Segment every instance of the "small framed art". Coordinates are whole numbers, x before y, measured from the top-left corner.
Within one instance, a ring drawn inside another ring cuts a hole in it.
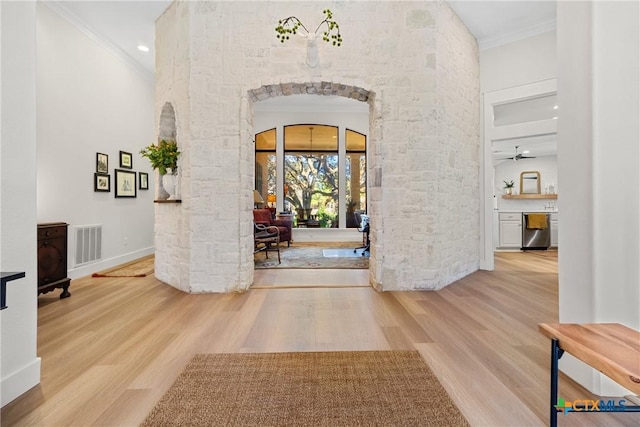
[[[115,197],[118,198],[126,198],[124,197],[134,198],[137,196],[136,185],[136,172],[130,171],[125,170],[115,169],[115,179],[114,183],[115,187]]]
[[[132,154],[128,152],[120,151],[119,153],[120,167],[123,168],[127,169],[131,169],[133,168],[132,161]]]
[[[101,174],[108,174],[108,155],[106,154],[101,153],[97,153],[96,158],[96,173]]]
[[[137,187],[141,190],[147,190],[149,189],[148,178],[148,173],[140,172],[138,174],[139,183],[139,187]]]
[[[94,173],[94,192],[110,192],[110,175],[106,174]]]

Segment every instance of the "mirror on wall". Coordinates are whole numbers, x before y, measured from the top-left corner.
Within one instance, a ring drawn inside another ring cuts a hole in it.
[[[520,194],[541,194],[540,173],[537,171],[523,171],[520,175]]]

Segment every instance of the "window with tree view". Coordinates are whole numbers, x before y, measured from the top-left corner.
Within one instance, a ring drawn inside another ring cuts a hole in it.
[[[359,227],[355,215],[355,211],[366,211],[366,136],[357,132],[353,131],[347,129],[345,134],[346,150],[346,171],[345,175],[346,187],[346,224],[347,228],[355,228]]]
[[[338,227],[339,204],[338,137],[338,128],[333,126],[317,125],[284,126],[284,178],[285,202],[294,214],[297,227]]]
[[[276,137],[276,128],[256,134],[255,188],[262,196],[269,207],[293,214],[294,227],[317,227],[330,228],[343,227],[354,228],[359,226],[355,218],[355,211],[366,211],[366,135],[351,130],[328,125],[312,124],[283,126],[282,138],[279,142]]]

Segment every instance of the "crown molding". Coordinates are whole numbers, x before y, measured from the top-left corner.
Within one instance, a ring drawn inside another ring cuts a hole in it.
[[[556,29],[556,19],[553,19],[530,26],[497,36],[480,39],[478,40],[479,50],[485,50],[497,47],[533,36],[557,30]]]
[[[89,26],[80,18],[57,0],[39,1],[47,7],[59,15],[75,27],[81,32],[117,58],[140,74],[144,78],[153,83],[155,79],[155,75],[144,67],[130,55],[108,39],[106,36],[97,32]]]

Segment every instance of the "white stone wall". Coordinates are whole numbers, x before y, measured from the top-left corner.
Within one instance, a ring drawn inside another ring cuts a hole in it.
[[[190,173],[190,123],[189,119],[191,111],[189,104],[190,56],[190,37],[189,10],[187,2],[174,2],[157,21],[156,42],[156,125],[159,139],[165,137],[170,131],[161,128],[161,116],[166,103],[171,103],[175,114],[175,137],[181,152],[178,164],[180,179],[180,191],[183,204],[155,204],[155,231],[154,235],[155,255],[155,274],[159,279],[187,292],[193,292],[190,286],[191,266],[190,224],[191,220],[189,212],[194,201],[188,184]],[[159,179],[157,171],[155,172],[156,188],[158,188]]]
[[[158,110],[166,102],[173,102],[178,122],[177,138],[181,151],[182,205],[173,213],[161,204],[156,210],[156,247],[165,253],[162,260],[180,273],[158,277],[188,292],[225,292],[248,289],[253,279],[251,192],[253,183],[254,156],[252,106],[256,100],[303,91],[307,93],[350,96],[370,104],[368,195],[372,223],[371,282],[380,290],[439,288],[477,269],[478,261],[479,104],[477,43],[445,3],[415,2],[187,2],[173,5],[157,22]],[[322,9],[329,6],[340,26],[344,41],[340,49],[321,43],[319,47],[320,64],[313,69],[305,64],[305,41],[296,37],[282,45],[276,38],[275,27],[279,19],[295,14],[311,30],[323,20]],[[176,234],[164,227],[179,227]]]
[[[437,266],[439,275],[432,285],[440,288],[479,269],[479,258],[480,236],[479,229],[480,207],[480,148],[479,55],[474,38],[449,7],[439,8],[437,51],[437,93],[439,109],[440,172],[438,183],[438,198],[444,206],[440,213],[439,254]],[[458,193],[455,198],[450,196],[453,192]]]

